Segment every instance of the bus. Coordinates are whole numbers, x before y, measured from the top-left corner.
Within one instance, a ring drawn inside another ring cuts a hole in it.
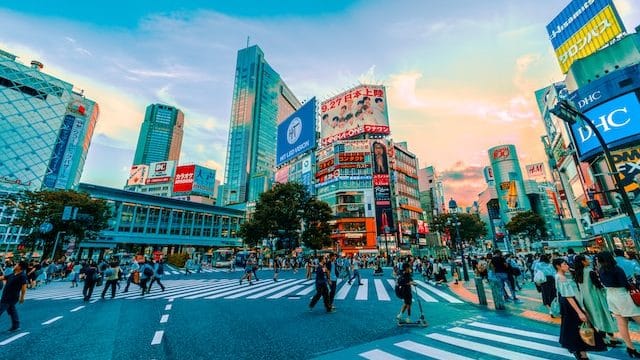
[[[218,249],[213,252],[213,257],[212,266],[219,268],[227,268],[231,266],[232,261],[234,261],[234,251],[231,249]]]

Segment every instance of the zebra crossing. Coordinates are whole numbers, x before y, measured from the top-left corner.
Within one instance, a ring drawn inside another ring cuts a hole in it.
[[[242,272],[245,270],[242,268],[238,268],[231,271],[227,268],[202,268],[199,273],[221,273],[238,272]],[[164,276],[173,275],[184,275],[185,271],[175,267],[171,266],[165,265]],[[190,269],[190,273],[195,273],[198,271],[194,269]]]
[[[422,332],[409,334],[359,346],[349,349],[324,355],[317,359],[354,358],[362,358],[372,360],[395,360],[423,358],[449,360],[496,359],[536,360],[574,358],[574,356],[558,344],[558,336],[538,331],[520,329],[512,325],[508,326],[498,325],[493,321],[479,317],[479,319],[454,324]],[[589,353],[589,359],[606,360],[619,358],[616,353]]]
[[[236,277],[232,279],[192,279],[174,280],[166,279],[162,281],[165,286],[165,291],[161,291],[159,286],[154,283],[151,294],[141,295],[140,288],[132,283],[127,294],[118,289],[116,295],[116,299],[183,299],[187,300],[202,299],[210,300],[215,299],[280,299],[284,298],[292,300],[307,298],[315,292],[315,280],[299,279],[281,279],[276,282],[264,279],[249,286],[245,280],[241,285]],[[389,302],[397,299],[394,292],[395,281],[391,279],[366,279],[362,278],[361,285],[338,279],[335,300],[341,300],[352,299],[356,301],[374,301]],[[28,292],[27,299],[38,300],[82,300],[82,286],[71,288],[62,283],[52,285]],[[416,280],[416,295],[420,300],[431,303],[439,302],[457,304],[463,303],[463,301],[431,284]],[[103,287],[95,287],[93,298],[100,297]],[[106,296],[111,296],[109,291]]]

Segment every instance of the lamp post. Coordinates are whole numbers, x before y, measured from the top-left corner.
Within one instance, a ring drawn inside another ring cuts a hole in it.
[[[464,247],[461,240],[459,228],[461,224],[458,219],[457,214],[457,203],[452,197],[449,203],[449,208],[453,218],[453,224],[456,230],[456,243],[459,248],[459,252],[461,257],[463,268],[463,275],[464,281],[469,281],[469,276],[467,267],[467,263],[465,259],[464,252]]]
[[[631,222],[630,234],[636,249],[640,249],[636,235],[637,232],[640,227],[627,192],[621,184],[621,180],[614,161],[609,149],[601,133],[589,118],[578,110],[566,99],[560,99],[550,112],[558,117],[570,125],[575,124],[579,118],[591,129],[603,150],[606,162],[615,180],[615,190],[620,193],[625,210]]]
[[[54,245],[51,256],[51,260],[55,262],[55,254],[58,244],[59,238],[61,234],[66,234],[66,231],[58,231],[55,239]]]

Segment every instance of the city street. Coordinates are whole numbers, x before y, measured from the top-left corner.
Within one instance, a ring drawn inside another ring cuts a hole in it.
[[[3,332],[0,337],[0,352],[8,354],[20,352],[25,358],[76,359],[299,359],[319,358],[324,359],[353,358],[388,359],[428,357],[438,359],[558,359],[572,356],[557,344],[558,326],[529,321],[505,312],[499,314],[461,300],[447,287],[418,281],[418,293],[430,326],[425,328],[398,327],[395,320],[400,304],[394,293],[389,269],[385,269],[385,277],[374,277],[371,270],[363,270],[362,286],[339,283],[335,303],[337,313],[327,314],[320,301],[311,312],[308,308],[309,299],[313,294],[313,280],[306,280],[303,273],[282,272],[279,282],[272,281],[272,270],[258,271],[260,280],[252,285],[237,283],[242,271],[208,270],[200,274],[167,276],[163,282],[167,288],[163,293],[155,284],[152,293],[142,298],[137,287],[132,287],[128,293],[118,292],[115,299],[100,300],[101,287],[96,288],[91,303],[84,304],[81,299],[81,287],[70,288],[68,282],[56,282],[28,292],[25,304],[18,307],[22,321],[21,330],[15,333]],[[618,350],[591,357],[597,359],[619,358],[623,353]],[[8,317],[0,317],[1,326],[9,327]],[[414,300],[413,319],[419,316],[418,305]]]

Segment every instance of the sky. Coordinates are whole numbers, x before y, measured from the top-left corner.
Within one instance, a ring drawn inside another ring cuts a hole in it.
[[[217,169],[217,178],[223,181],[236,55],[247,43],[260,45],[267,60],[301,101],[315,96],[321,101],[360,83],[384,84],[386,88],[392,140],[407,142],[409,150],[418,156],[420,167],[433,166],[444,181],[446,196],[455,198],[461,206],[469,206],[486,187],[481,169],[489,164],[487,149],[502,144],[515,144],[522,165],[546,161],[541,140],[544,130],[533,92],[563,78],[545,28],[570,0],[428,0],[360,1],[326,0],[177,1],[161,0],[112,1],[95,4],[87,1],[4,1],[0,10],[0,48],[16,55],[25,65],[35,58],[44,64],[43,71],[69,82],[100,106],[100,114],[81,182],[121,188],[127,179],[146,105],[162,103],[178,107],[185,113],[185,130],[180,162],[201,164]],[[635,0],[613,0],[629,33],[640,24],[640,4]]]

